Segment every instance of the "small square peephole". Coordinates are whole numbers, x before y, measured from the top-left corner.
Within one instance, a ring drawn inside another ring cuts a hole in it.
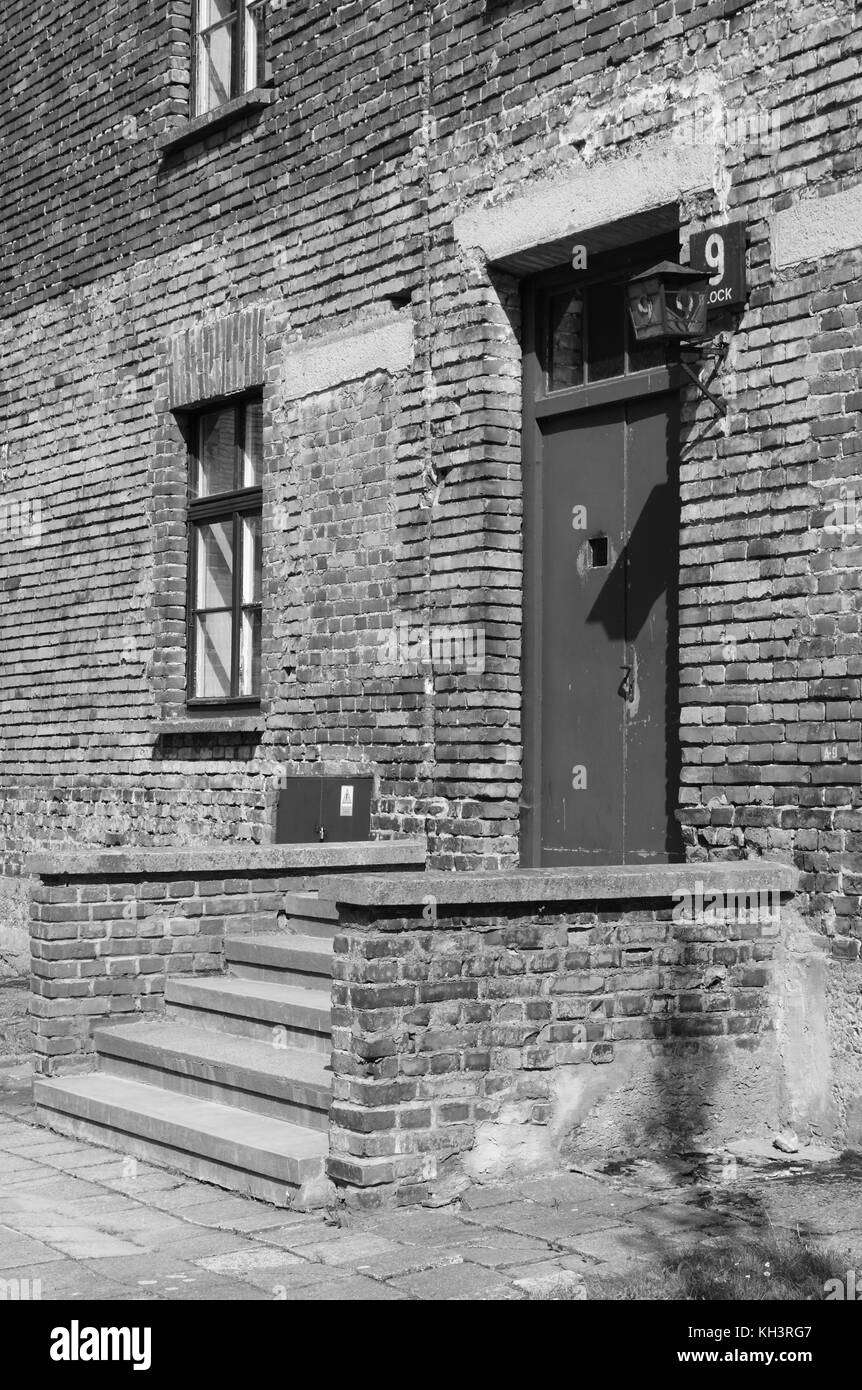
[[[609,551],[608,538],[604,536],[598,536],[589,539],[590,555],[590,567],[594,569],[607,567],[609,560]]]

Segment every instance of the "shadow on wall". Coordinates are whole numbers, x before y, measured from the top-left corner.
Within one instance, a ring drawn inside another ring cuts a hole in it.
[[[716,1094],[721,1073],[726,1071],[726,1061],[715,1052],[702,1050],[693,1058],[683,1043],[659,1059],[655,1074],[654,1088],[660,1099],[658,1113],[646,1121],[644,1132],[647,1142],[663,1151],[686,1157],[711,1144],[709,1137],[713,1127]]]
[[[632,1022],[616,1010],[611,1024],[615,1041],[607,1065],[579,1070],[558,1088],[556,1125],[561,1147],[568,1158],[648,1154],[695,1160],[710,1154],[719,1162],[725,1145],[756,1138],[768,1143],[781,1131],[793,1131],[801,1143],[853,1142],[850,1132],[851,1106],[844,1121],[835,1106],[834,1041],[830,1036],[829,965],[826,940],[791,900],[781,903],[779,925],[768,925],[769,937],[750,940],[744,923],[733,926],[734,937],[721,950],[739,952],[735,963],[724,964],[721,956],[699,964],[697,946],[691,958],[665,969],[663,983],[677,1003],[675,1013],[650,1017],[655,1040],[624,1041]]]
[[[720,1148],[724,1142],[744,1136],[771,1119],[764,1106],[770,1067],[758,1064],[738,1066],[725,1043],[721,1050],[709,1040],[678,1040],[671,1042],[630,1042],[616,1045],[613,1058],[603,1065],[585,1064],[561,1073],[556,1086],[554,1127],[562,1155],[566,1161],[594,1163],[647,1155],[660,1161],[661,1154],[678,1159]]]

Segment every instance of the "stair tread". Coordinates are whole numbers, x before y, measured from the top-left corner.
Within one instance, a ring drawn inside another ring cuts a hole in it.
[[[295,1005],[326,1013],[330,1012],[330,992],[326,991],[262,980],[251,980],[229,976],[198,977],[176,976],[168,980],[166,995],[169,1001],[175,986],[182,992],[191,991],[202,999],[218,999],[259,1000],[268,1002]]]
[[[155,1023],[134,1023],[94,1030],[94,1039],[99,1056],[108,1057],[114,1052],[123,1057],[149,1055],[154,1058],[161,1052],[185,1060],[195,1060],[233,1067],[245,1074],[251,1073],[288,1081],[297,1081],[327,1089],[331,1089],[331,1076],[326,1055],[301,1049],[275,1049],[270,1041],[197,1028],[188,1023],[166,1020]]]
[[[338,912],[335,902],[330,899],[321,899],[316,889],[311,891],[294,891],[287,894],[285,900],[285,907],[289,915],[301,917],[305,915],[313,919],[338,922]]]
[[[325,1157],[328,1152],[328,1137],[326,1133],[261,1114],[190,1096],[126,1078],[99,1072],[83,1076],[48,1080],[38,1079],[34,1084],[34,1099],[37,1106],[46,1102],[46,1096],[55,1103],[64,1097],[91,1102],[107,1107],[114,1113],[105,1121],[117,1129],[131,1121],[135,1131],[148,1137],[147,1122],[173,1126],[188,1139],[196,1133],[246,1151],[255,1150],[270,1157],[295,1160]]]
[[[260,951],[269,954],[300,951],[312,953],[323,958],[331,958],[334,954],[333,939],[297,933],[271,933],[251,934],[234,937],[227,937],[225,941],[226,959],[243,959]]]

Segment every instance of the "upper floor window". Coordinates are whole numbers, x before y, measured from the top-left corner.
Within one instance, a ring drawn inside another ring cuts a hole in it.
[[[191,469],[189,511],[189,639],[188,690],[190,702],[227,702],[260,700],[261,613],[262,403],[259,397],[200,412],[190,419]]]
[[[194,0],[195,25],[194,48],[193,116],[199,116],[260,85],[266,80],[265,31],[265,9],[267,0]]]

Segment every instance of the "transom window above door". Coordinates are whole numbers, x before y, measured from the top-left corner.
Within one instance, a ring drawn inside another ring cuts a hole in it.
[[[193,116],[202,115],[261,85],[267,78],[265,30],[266,0],[194,0]]]
[[[590,258],[588,270],[549,272],[540,277],[542,289],[540,321],[537,325],[536,345],[542,380],[538,385],[542,394],[575,389],[668,365],[667,348],[663,343],[637,344],[631,324],[626,293],[627,282],[654,259],[679,259],[678,234],[673,232],[617,250],[598,253]]]
[[[262,403],[259,397],[199,412],[189,419],[190,466],[188,636],[188,702],[195,705],[257,702],[260,697],[260,668],[262,603],[261,528],[262,502]]]
[[[666,347],[662,344],[636,344],[630,321],[624,282],[602,281],[581,287],[574,287],[548,297],[547,339],[545,344],[546,390],[552,391],[572,388],[664,365],[666,361]]]

